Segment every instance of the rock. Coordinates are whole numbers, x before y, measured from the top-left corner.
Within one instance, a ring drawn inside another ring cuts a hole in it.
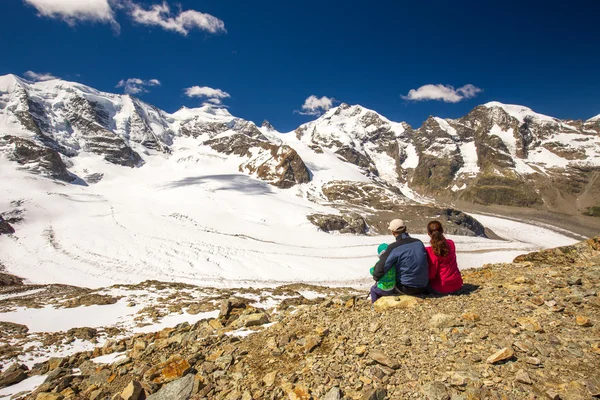
[[[298,385],[291,390],[287,392],[289,400],[310,400],[311,397],[308,391],[305,387]]]
[[[147,397],[146,400],[188,400],[192,394],[194,383],[194,374],[188,374],[188,375],[164,385],[159,391]]]
[[[22,286],[23,284],[23,279],[10,274],[0,272],[0,287],[7,286]]]
[[[593,325],[590,319],[584,316],[576,316],[576,324],[579,326],[585,327],[589,327],[593,326]]]
[[[277,375],[277,371],[272,371],[264,376],[263,378],[263,382],[267,388],[273,386],[274,383]]]
[[[89,183],[90,184],[94,184],[99,182],[103,179],[104,175],[103,173],[91,173],[93,174],[89,174],[84,177],[85,182]]]
[[[61,394],[46,392],[41,392],[43,393],[38,393],[36,400],[61,400],[64,398]]]
[[[508,360],[514,357],[514,351],[510,348],[504,348],[491,355],[486,361],[490,364],[494,364],[503,361]]]
[[[310,353],[311,352],[322,343],[322,339],[320,336],[310,335],[312,336],[307,337],[305,341],[304,349],[306,353]]]
[[[141,385],[138,381],[132,380],[126,388],[122,391],[121,395],[120,395],[123,400],[138,400],[143,390]]]
[[[388,367],[393,369],[397,369],[401,366],[398,362],[393,360],[386,355],[380,352],[369,352],[369,357],[374,361],[380,364]]]
[[[373,389],[364,393],[362,399],[367,400],[382,400],[386,399],[387,394],[387,390],[382,388],[378,389]]]
[[[322,399],[323,400],[341,400],[341,392],[339,388],[337,387],[332,387]]]
[[[174,355],[167,361],[154,366],[144,373],[144,380],[157,384],[164,384],[175,380],[185,375],[190,370],[191,366],[187,360],[178,355]]]
[[[229,299],[225,299],[221,301],[219,314],[219,318],[222,319],[226,319],[228,318],[231,311],[231,302]]]
[[[436,381],[427,383],[421,387],[421,391],[425,397],[429,400],[449,400],[450,397],[445,386],[442,382]]]
[[[419,298],[411,296],[384,296],[377,300],[374,304],[374,310],[377,312],[381,312],[392,309],[408,309],[416,307],[420,303],[424,301]]]
[[[454,317],[450,316],[452,315],[438,313],[432,316],[429,322],[429,326],[433,328],[444,328],[453,326]]]
[[[518,382],[524,383],[525,384],[530,385],[533,383],[530,377],[526,371],[522,369],[518,370],[515,376],[515,380]]]
[[[215,360],[215,366],[220,369],[223,370],[227,369],[232,363],[233,361],[233,356],[229,355],[225,355],[220,357]]]
[[[264,313],[256,313],[250,314],[240,316],[232,325],[237,328],[257,326],[265,324],[269,322],[268,316]]]
[[[8,221],[4,220],[0,215],[0,235],[5,234],[9,234],[7,235],[13,234],[15,233],[15,229],[10,225]]]
[[[81,327],[83,328],[73,328],[67,331],[67,335],[70,336],[83,340],[90,340],[96,337],[97,333],[97,329],[93,328],[85,327]]]
[[[520,277],[515,278],[514,283],[520,284],[524,284],[529,283],[529,281],[526,277],[522,276],[518,276]]]
[[[538,320],[534,318],[528,317],[520,317],[522,318],[517,318],[517,321],[522,328],[529,331],[538,332],[543,332],[543,330]]]
[[[20,382],[26,379],[27,375],[28,367],[23,364],[12,364],[9,368],[0,375],[0,388],[6,387]]]
[[[476,322],[480,320],[480,316],[478,314],[474,313],[466,313],[462,314],[462,319],[463,319],[470,322]]]
[[[533,357],[526,357],[525,360],[526,363],[528,364],[537,366],[542,364],[541,360],[539,358]]]
[[[48,361],[48,367],[49,371],[52,371],[63,366],[64,365],[66,360],[64,358],[58,357],[51,357]]]
[[[363,356],[366,352],[367,351],[367,347],[363,345],[361,346],[357,346],[354,351],[355,354],[359,356]]]
[[[312,214],[307,216],[307,218],[310,222],[318,227],[325,232],[339,231],[341,233],[359,234],[363,235],[367,233],[368,227],[364,219],[360,214],[354,213],[344,214],[339,215],[331,214]]]
[[[571,286],[582,285],[582,278],[578,277],[572,277],[567,280],[567,284]]]

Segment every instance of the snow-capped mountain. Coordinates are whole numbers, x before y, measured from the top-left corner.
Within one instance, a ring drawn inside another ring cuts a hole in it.
[[[206,106],[195,109],[183,108],[173,114],[169,114],[128,95],[119,95],[101,92],[83,85],[56,79],[42,82],[29,82],[13,75],[0,77],[0,123],[5,133],[4,144],[14,146],[13,157],[23,163],[31,164],[33,160],[16,156],[24,146],[40,152],[40,146],[48,148],[66,157],[76,156],[83,152],[102,155],[106,161],[119,165],[132,167],[141,166],[147,158],[158,153],[168,153],[175,136],[191,136],[226,154],[233,153],[245,159],[239,168],[255,174],[279,187],[289,187],[309,180],[308,171],[293,149],[274,143],[251,122],[234,117],[225,109]],[[55,156],[54,168],[63,169]]]
[[[386,234],[388,220],[401,216],[414,234],[423,233],[428,220],[443,220],[447,234],[482,237],[456,240],[479,251],[460,254],[462,266],[482,265],[490,253],[501,254],[505,262],[524,250],[565,243],[565,237],[543,229],[543,240],[508,229],[505,222],[486,216],[471,216],[434,200],[470,199],[475,202],[502,204],[505,198],[485,193],[503,193],[523,187],[537,195],[552,190],[560,197],[579,189],[577,209],[584,210],[586,199],[598,198],[595,183],[583,172],[597,169],[596,148],[599,134],[594,121],[561,121],[496,104],[481,106],[459,120],[428,119],[418,130],[360,106],[341,105],[290,133],[280,133],[266,121],[260,126],[236,117],[223,108],[203,107],[168,113],[130,96],[104,93],[80,84],[58,80],[33,83],[11,75],[0,77],[0,212],[6,224],[12,224],[16,232],[13,237],[0,236],[0,267],[35,281],[104,285],[112,283],[159,279],[222,285],[268,284],[303,281],[345,285],[361,280],[381,238],[355,238],[326,232]],[[519,237],[518,242],[490,242],[491,230],[504,237]],[[553,153],[552,164],[539,162],[536,155],[540,151]]]
[[[600,183],[597,178],[600,161],[600,129],[586,122],[578,121],[564,121],[537,113],[526,107],[491,102],[475,108],[468,115],[456,120],[430,117],[413,135],[419,152],[419,163],[412,176],[411,183],[413,189],[433,195],[443,195],[484,204],[496,204],[514,206],[538,206],[553,210],[572,212],[574,203],[583,208],[593,206],[600,191]]]
[[[429,118],[417,130],[403,122],[393,122],[374,111],[358,105],[341,104],[289,134],[280,134],[267,120],[260,126],[232,115],[225,109],[208,106],[192,109],[182,108],[172,115],[131,96],[105,93],[77,83],[55,80],[33,83],[13,75],[0,77],[0,126],[4,135],[0,145],[11,159],[32,171],[46,173],[55,178],[71,182],[78,177],[68,171],[76,156],[96,153],[112,164],[137,168],[152,160],[181,155],[171,153],[175,138],[190,138],[222,155],[235,158],[239,171],[247,173],[281,188],[288,188],[317,179],[301,191],[316,200],[342,202],[337,194],[325,189],[353,187],[364,203],[366,193],[356,182],[373,184],[395,199],[394,204],[411,204],[422,201],[423,196],[487,204],[546,208],[552,210],[574,212],[595,206],[600,191],[597,179],[600,162],[600,117],[595,117],[585,121],[566,121],[537,113],[526,107],[492,102],[477,107],[460,119]],[[347,197],[349,203],[357,202]]]

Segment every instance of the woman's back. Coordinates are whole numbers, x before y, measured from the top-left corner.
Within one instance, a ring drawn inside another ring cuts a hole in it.
[[[433,290],[442,293],[451,293],[460,289],[463,283],[461,274],[457,265],[455,244],[452,240],[446,239],[446,243],[448,247],[447,255],[443,256],[436,255],[433,247],[428,247],[426,248],[429,260],[429,273],[430,285]]]

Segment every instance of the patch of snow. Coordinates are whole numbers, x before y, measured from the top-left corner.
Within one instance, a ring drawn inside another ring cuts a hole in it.
[[[146,333],[157,332],[167,328],[171,328],[185,322],[192,324],[204,319],[216,318],[219,314],[219,309],[214,311],[206,312],[195,314],[195,315],[186,313],[178,314],[171,314],[163,317],[159,323],[151,324],[146,326],[133,328],[133,333]]]
[[[478,165],[478,158],[476,146],[474,140],[469,142],[464,142],[459,145],[461,155],[463,159],[464,164],[457,172],[456,176],[464,175],[475,176],[480,172],[480,168]]]
[[[299,294],[303,297],[309,300],[314,300],[314,299],[326,297],[327,295],[318,292],[305,290],[303,291],[298,291]]]
[[[93,328],[109,326],[114,326],[122,322],[129,321],[141,306],[129,307],[123,302],[116,302],[118,303],[107,305],[102,305],[82,306],[74,308],[55,308],[50,305],[40,308],[34,308],[18,307],[16,311],[5,313],[0,313],[0,320],[25,325],[29,328],[29,333],[42,332],[54,332],[67,331],[72,328],[81,327],[88,327]]]
[[[405,149],[407,156],[401,166],[403,169],[416,168],[418,165],[419,161],[419,157],[415,147],[413,144],[408,144],[405,148]]]
[[[458,138],[458,135],[456,129],[451,126],[445,119],[434,117],[434,119],[438,124],[442,130],[446,131],[449,135],[453,137]]]
[[[0,389],[0,400],[8,400],[14,398],[21,398],[19,397],[12,397],[15,395],[22,392],[32,392],[42,385],[47,377],[46,375],[34,375],[24,380],[19,383]]]
[[[0,295],[0,300],[4,300],[6,299],[23,297],[27,296],[46,291],[46,289],[44,288],[39,288],[41,289],[36,289],[17,293]]]
[[[109,354],[90,359],[90,361],[91,361],[98,364],[112,364],[125,360],[127,357],[125,352],[117,352]]]

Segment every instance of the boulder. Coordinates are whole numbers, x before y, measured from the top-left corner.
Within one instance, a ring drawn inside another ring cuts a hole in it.
[[[128,385],[122,392],[120,397],[124,400],[138,400],[143,390],[142,386],[141,385],[138,381],[132,380]]]
[[[392,309],[408,309],[413,308],[420,304],[423,300],[417,297],[409,296],[384,296],[377,300],[374,304],[374,308],[376,312],[383,312]]]
[[[165,385],[157,392],[151,395],[146,398],[148,400],[188,400],[192,394],[193,389],[194,385],[194,374],[189,374],[185,376],[169,383]]]
[[[164,384],[175,380],[185,375],[191,368],[191,367],[188,361],[179,355],[174,355],[166,361],[158,364],[152,367],[144,373],[144,380],[157,384]]]
[[[367,233],[368,227],[363,217],[356,213],[351,213],[349,214],[343,214],[339,215],[331,214],[312,214],[307,216],[307,218],[310,222],[318,227],[325,232],[339,231],[340,233],[365,234]]]
[[[29,368],[23,364],[12,364],[9,368],[0,375],[0,388],[12,385],[20,382],[24,380],[28,377],[27,373]]]

